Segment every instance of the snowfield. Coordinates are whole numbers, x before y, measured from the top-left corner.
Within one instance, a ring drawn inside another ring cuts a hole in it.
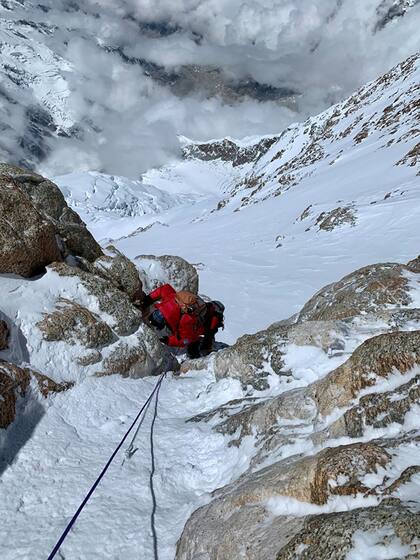
[[[419,254],[420,190],[418,163],[395,164],[415,147],[414,119],[401,121],[395,131],[372,127],[359,144],[353,140],[363,126],[362,111],[366,119],[379,114],[395,99],[409,98],[420,77],[419,61],[407,78],[402,74],[373,92],[356,111],[336,121],[333,136],[354,125],[350,138],[322,137],[323,155],[303,164],[295,162],[289,172],[296,175],[291,183],[279,187],[278,171],[312,143],[307,131],[314,124],[321,128],[344,103],[305,123],[294,125],[259,160],[234,167],[230,161],[189,159],[150,171],[137,181],[95,173],[80,173],[55,178],[68,202],[83,218],[94,235],[104,246],[110,242],[134,261],[138,254],[180,255],[198,267],[201,292],[226,304],[226,328],[218,340],[231,344],[244,333],[255,332],[296,313],[311,296],[322,287],[363,266],[377,262],[406,262]],[[49,294],[52,271],[43,277],[29,281],[5,276],[0,279],[4,301],[1,309],[22,330],[29,356],[21,348],[0,353],[0,358],[27,362],[58,379],[79,381],[72,390],[51,397],[45,409],[36,404],[22,412],[24,418],[9,428],[8,440],[17,437],[20,450],[10,465],[7,454],[0,464],[0,559],[5,560],[46,559],[58,537],[156,383],[156,378],[124,379],[119,376],[81,378],[74,363],[75,355],[48,355],[28,325],[54,306]],[[260,393],[232,378],[216,381],[212,369],[192,371],[178,377],[169,372],[162,385],[155,431],[157,522],[159,560],[173,560],[179,537],[191,513],[211,500],[210,492],[232,482],[249,468],[256,451],[255,435],[245,437],[240,446],[228,445],[230,438],[212,430],[212,422],[188,422],[193,417],[215,409],[232,400],[252,396],[264,400],[295,387],[305,387],[341,365],[363,341],[386,330],[379,320],[356,333],[351,333],[342,352],[331,356],[312,346],[288,346],[284,362],[294,375],[290,384],[271,374],[270,388]],[[137,451],[130,459],[120,453],[57,555],[63,560],[117,560],[152,559],[149,429],[152,415],[150,409],[135,443]],[[323,507],[275,496],[267,502],[271,514],[300,516],[374,506],[380,498],[356,496],[336,497]],[[398,558],[407,552],[398,538],[385,550],[380,543],[381,534],[365,533],[362,527],[354,537],[354,548],[346,560]],[[420,456],[418,442],[398,447],[386,475],[396,478]],[[407,414],[404,426],[395,423],[385,429],[373,429],[359,441],[385,436],[396,436],[418,428],[418,407]],[[303,428],[301,440],[280,450],[282,458],[300,453],[311,454],[318,450]],[[372,391],[383,392],[402,385],[419,373],[418,369],[404,376],[397,374],[373,387]],[[420,510],[420,480],[418,474],[399,490],[401,497],[408,494]],[[82,304],[87,296],[73,278],[62,289]],[[414,307],[420,304],[420,284],[414,277],[410,279]],[[366,477],[367,487],[383,479],[383,471]],[[257,175],[262,186],[257,193],[246,181]],[[335,411],[331,417],[323,419],[327,427],[342,411]],[[331,446],[350,442],[343,439],[327,442]],[[19,433],[19,426],[25,422],[29,433]],[[420,329],[415,321],[406,330]],[[258,144],[259,137],[243,145]],[[347,212],[330,214],[340,207]],[[400,140],[388,143],[396,134]]]

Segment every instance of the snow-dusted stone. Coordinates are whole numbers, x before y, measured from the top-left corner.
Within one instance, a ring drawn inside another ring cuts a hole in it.
[[[403,374],[409,371],[415,366],[420,364],[420,330],[415,331],[386,333],[369,339],[359,346],[345,363],[311,386],[310,394],[316,402],[319,412],[324,416],[330,414],[334,408],[348,406],[361,390],[373,386],[382,378],[388,378],[393,371],[397,371]]]
[[[9,330],[8,326],[6,322],[2,320],[0,320],[0,350],[4,350],[7,346],[8,344]]]
[[[63,341],[69,344],[80,344],[88,348],[97,348],[108,344],[112,342],[114,336],[110,327],[87,309],[80,305],[65,299],[59,299],[56,305],[56,310],[51,313],[45,313],[43,320],[36,324],[43,334],[44,341]]]
[[[355,211],[350,207],[339,207],[327,212],[322,212],[316,220],[316,225],[320,228],[318,230],[331,231],[338,227],[347,224],[353,226],[357,223],[356,222]]]
[[[314,434],[313,440],[320,443],[329,438],[335,438],[347,436],[352,437],[362,437],[367,427],[380,428],[385,428],[393,423],[404,424],[405,417],[416,404],[420,402],[420,374],[395,389],[384,392],[365,395],[360,398],[359,403],[346,411],[343,415],[324,431],[318,434]]]
[[[420,273],[420,255],[414,259],[408,262],[407,265],[408,268],[413,271],[416,272]]]
[[[41,214],[35,207],[31,199],[13,179],[0,174],[0,273],[14,273],[22,276],[29,277],[39,272],[47,265],[55,261],[61,260],[61,255],[57,242],[55,229],[52,223]]]
[[[275,520],[270,512],[267,500],[290,498],[311,504],[325,505],[330,497],[355,495],[365,489],[362,480],[367,473],[376,473],[379,467],[385,467],[392,457],[380,444],[372,443],[356,443],[323,450],[316,455],[283,460],[255,472],[248,472],[235,482],[215,492],[213,502],[195,511],[186,524],[177,549],[177,560],[195,560],[202,557],[211,560],[219,558],[241,558],[241,550],[246,547],[248,558],[270,558],[265,547],[261,550],[261,541],[257,536],[264,523],[267,529]],[[284,533],[276,538],[278,552],[282,548],[281,543],[290,540],[293,534],[287,524]]]
[[[60,189],[54,183],[35,173],[9,164],[0,164],[0,175],[8,176],[28,194],[36,208],[48,221],[52,223],[57,233],[65,242],[67,250],[73,255],[81,256],[92,261],[102,255],[102,250],[76,212],[69,208]]]
[[[214,361],[214,369],[217,380],[228,376],[238,379],[245,385],[250,384],[259,389],[265,389],[267,385],[267,377],[271,371],[280,375],[289,375],[283,360],[286,343],[291,343],[299,346],[312,345],[320,348],[326,352],[330,350],[343,348],[343,339],[347,331],[346,325],[339,321],[315,321],[298,324],[293,324],[286,321],[273,324],[267,329],[252,335],[244,335],[232,346],[216,354]]]
[[[339,281],[325,287],[315,294],[304,306],[298,316],[298,321],[342,319],[366,313],[376,312],[389,306],[408,306],[412,301],[409,281],[406,275],[408,268],[404,265],[393,263],[385,263],[383,264],[376,264],[364,267],[346,276]]]
[[[142,286],[138,271],[134,263],[119,251],[112,245],[106,248],[106,254],[98,258],[92,263],[84,259],[80,260],[82,268],[111,282],[114,286],[128,294],[132,301],[141,301],[143,293]]]
[[[103,361],[102,366],[103,370],[97,374],[100,376],[118,374],[124,377],[136,378],[140,378],[152,375],[158,375],[166,371],[176,371],[180,368],[176,359],[165,345],[161,344],[158,338],[150,328],[145,325],[136,333],[135,340],[129,342],[122,340],[117,344]]]
[[[416,543],[420,532],[420,517],[416,512],[400,503],[396,498],[375,507],[342,512],[311,516],[306,517],[303,526],[295,536],[277,552],[276,560],[315,560],[347,560],[353,548],[356,554],[350,558],[364,558],[368,552],[375,553],[373,548],[377,546],[378,559],[386,551],[390,552],[392,546],[395,558],[413,559],[417,557],[418,551]],[[356,548],[360,542],[361,550]]]
[[[198,293],[199,283],[199,279],[197,271],[195,267],[184,259],[178,256],[168,255],[159,256],[149,255],[138,255],[135,259],[138,268],[145,292],[148,293],[162,284],[169,283],[178,291],[186,290],[194,293]]]
[[[406,415],[418,401],[420,394],[418,375],[411,380],[410,373],[415,366],[420,365],[420,330],[384,334],[369,339],[359,346],[345,363],[332,371],[325,377],[305,387],[296,388],[269,399],[248,398],[242,401],[230,403],[209,413],[196,417],[192,421],[209,420],[216,417],[220,419],[213,429],[230,437],[230,444],[240,446],[247,436],[255,436],[256,450],[250,465],[258,465],[287,444],[292,444],[301,438],[302,430],[312,433],[310,437],[317,445],[330,439],[347,436],[362,437],[367,427],[372,426],[376,428],[385,427],[391,423],[404,424]],[[362,396],[359,402],[355,404],[362,390],[371,388],[391,375],[396,371],[406,375],[407,381],[387,392]],[[326,417],[339,407],[343,407],[341,415],[327,427],[318,419]]]
[[[110,320],[110,325],[118,335],[129,335],[135,332],[142,322],[141,312],[133,306],[127,294],[119,290],[110,282],[99,276],[94,275],[84,271],[79,268],[72,267],[64,263],[57,264],[51,268],[62,277],[77,277],[83,286],[97,301],[101,312],[107,314]]]

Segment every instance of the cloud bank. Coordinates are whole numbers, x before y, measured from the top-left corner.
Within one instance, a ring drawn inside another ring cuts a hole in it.
[[[44,0],[43,5],[8,1],[14,7],[0,12],[4,24],[25,32],[35,50],[43,45],[58,61],[54,70],[65,80],[67,90],[61,101],[67,119],[75,123],[68,135],[44,137],[50,151],[39,165],[42,170],[53,173],[90,169],[135,177],[148,168],[166,163],[179,154],[177,135],[203,140],[229,135],[238,137],[279,132],[291,123],[323,110],[419,49],[420,3],[416,0],[308,0],[302,2],[287,0],[103,0]],[[15,141],[17,154],[23,147],[17,143],[25,134],[21,103],[28,104],[28,95],[33,95],[33,103],[48,106],[48,92],[39,97],[43,87],[34,88],[34,80],[39,84],[48,74],[48,60],[34,70],[33,55],[26,53],[27,61],[20,62],[29,75],[37,74],[26,88],[20,103],[13,107],[0,96],[0,111],[13,134],[8,135],[6,152]],[[35,26],[21,24],[22,20],[35,22]],[[41,29],[39,25],[48,25],[48,32]]]

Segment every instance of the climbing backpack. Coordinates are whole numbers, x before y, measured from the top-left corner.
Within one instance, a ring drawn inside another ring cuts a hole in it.
[[[219,322],[219,328],[225,329],[224,328],[224,316],[225,306],[219,301],[215,300],[211,302],[211,304],[213,309],[213,313],[216,318],[217,316],[217,318]]]
[[[176,293],[175,300],[180,308],[182,314],[188,314],[196,317],[200,320],[204,320],[206,312],[206,303],[197,295],[191,292],[187,291],[181,291]]]

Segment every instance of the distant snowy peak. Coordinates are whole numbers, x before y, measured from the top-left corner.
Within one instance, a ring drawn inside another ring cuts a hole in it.
[[[185,202],[185,197],[180,194],[171,194],[153,186],[146,184],[139,180],[131,180],[126,178],[107,175],[93,172],[87,173],[75,173],[58,177],[54,179],[59,186],[65,197],[68,204],[86,220],[90,222],[95,221],[105,214],[109,217],[125,217],[158,214]],[[191,196],[187,199],[191,201]]]
[[[237,168],[226,197],[219,205],[219,209],[229,205],[237,209],[283,193],[311,177],[329,172],[350,154],[355,160],[369,152],[369,159],[364,161],[364,165],[381,166],[386,162],[392,166],[411,166],[415,175],[420,162],[419,131],[420,55],[416,54],[409,58],[376,80],[367,84],[346,100],[305,122],[292,125],[279,135],[260,139],[251,145],[243,146],[238,142],[228,139],[199,144],[193,143],[184,146],[184,154],[187,159],[195,158],[205,161],[217,161],[230,164],[234,167],[243,166],[239,181]]]
[[[414,7],[420,0],[383,0],[379,6],[377,10],[378,20],[375,26],[375,31],[378,31],[382,29],[391,22],[405,15],[407,11]]]
[[[234,167],[258,161],[278,139],[279,135],[258,139],[258,141],[249,145],[240,145],[237,141],[227,138],[213,142],[199,143],[192,142],[185,145],[183,149],[184,156],[188,159],[200,159],[204,161],[220,160],[232,163]]]

